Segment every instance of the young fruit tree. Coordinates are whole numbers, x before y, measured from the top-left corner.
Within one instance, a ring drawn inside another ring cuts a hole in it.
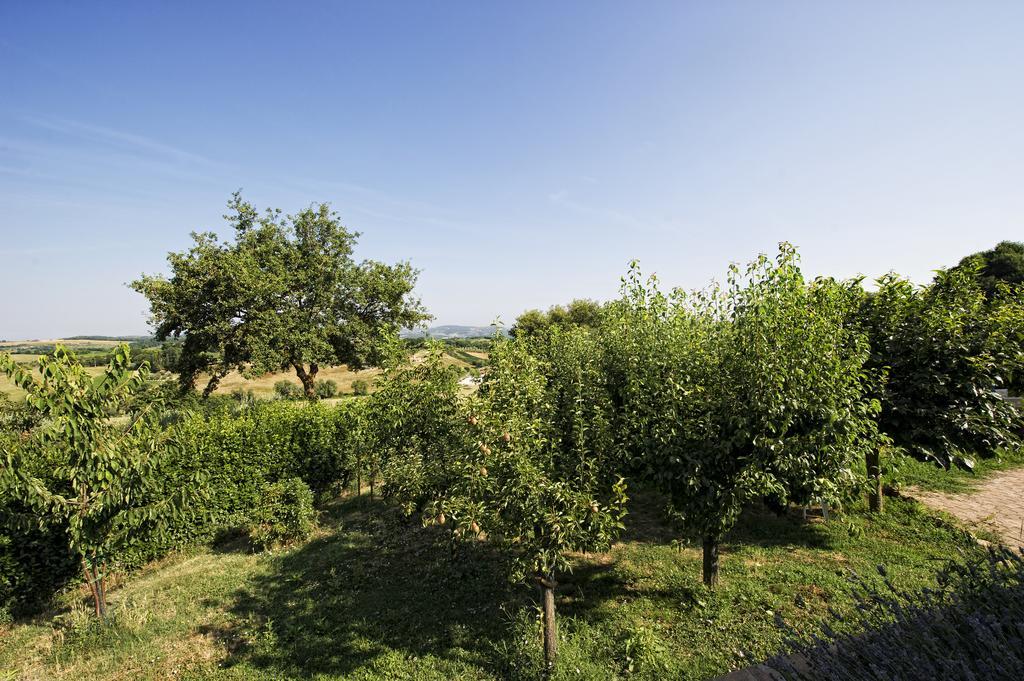
[[[610,382],[619,409],[618,424],[622,445],[637,472],[662,490],[686,528],[700,539],[703,547],[703,582],[713,588],[719,580],[719,545],[747,503],[766,496],[781,501],[835,500],[856,481],[854,465],[864,448],[874,441],[874,412],[878,406],[868,398],[862,368],[867,356],[866,340],[845,322],[856,299],[851,286],[824,279],[807,282],[800,272],[796,250],[784,243],[774,261],[762,255],[743,272],[732,266],[725,286],[689,294],[677,290],[664,295],[653,281],[643,282],[635,266],[624,281],[623,298],[611,307],[605,331],[609,342]]]
[[[428,506],[425,514],[429,523],[453,523],[460,537],[483,538],[500,548],[510,559],[513,580],[532,578],[541,590],[545,675],[553,670],[557,654],[555,599],[558,574],[570,567],[566,552],[604,550],[622,528],[626,500],[625,485],[614,464],[608,401],[601,382],[599,347],[582,328],[554,334],[540,359],[529,351],[525,339],[497,339],[479,396],[468,404],[467,422],[471,427],[474,440],[457,457],[458,485]]]
[[[399,503],[407,514],[418,512],[431,500],[447,496],[456,479],[455,454],[468,437],[470,427],[466,420],[458,383],[460,370],[444,361],[443,346],[431,341],[424,356],[413,362],[402,352],[392,354],[395,359],[387,364],[375,384],[377,390],[367,399],[368,444],[371,481],[381,472],[384,483],[384,494]]]
[[[85,580],[93,598],[96,615],[102,617],[107,613],[107,572],[125,552],[147,537],[161,536],[167,519],[179,516],[196,483],[163,490],[158,468],[174,446],[156,421],[155,404],[137,405],[133,400],[147,380],[148,366],[132,371],[129,346],[123,344],[114,351],[107,367],[95,378],[85,371],[76,358],[61,346],[38,360],[38,378],[7,355],[0,355],[0,369],[26,392],[26,404],[43,418],[41,425],[3,452],[0,491],[35,509],[40,525],[66,524],[71,548],[79,557]],[[48,482],[32,474],[28,459],[43,457],[53,466]]]
[[[412,294],[418,273],[407,262],[390,265],[372,261],[357,262],[352,256],[358,233],[348,231],[327,204],[314,205],[289,217],[275,209],[260,214],[236,192],[229,204],[230,214],[225,217],[234,229],[234,242],[221,242],[215,233],[193,233],[194,245],[189,251],[169,254],[171,278],[144,275],[131,286],[149,299],[156,336],[160,339],[183,337],[178,368],[183,387],[191,387],[203,371],[210,375],[203,394],[210,394],[231,369],[252,377],[281,370],[295,370],[307,399],[317,399],[315,380],[320,367],[346,364],[356,369],[379,362],[382,341],[429,318]]]

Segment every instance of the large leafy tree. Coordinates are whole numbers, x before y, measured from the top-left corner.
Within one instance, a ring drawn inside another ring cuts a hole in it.
[[[357,369],[380,361],[382,341],[429,318],[412,294],[418,273],[405,261],[394,265],[353,259],[353,249],[359,234],[346,229],[327,204],[314,205],[290,217],[269,209],[261,214],[236,192],[229,204],[227,219],[234,231],[234,241],[221,241],[214,233],[194,233],[191,250],[168,254],[171,277],[143,276],[131,285],[149,299],[157,338],[184,337],[178,366],[183,386],[192,386],[201,371],[211,375],[204,391],[208,395],[229,371],[236,369],[247,375],[261,375],[272,371],[295,370],[309,399],[316,399],[315,380],[319,367],[344,364]]]
[[[1007,386],[1008,378],[1024,369],[1024,305],[1019,295],[1005,287],[988,300],[977,275],[979,262],[939,272],[931,285],[921,288],[891,273],[879,279],[877,290],[866,295],[858,314],[870,340],[869,368],[886,374],[879,391],[882,409],[878,425],[898,446],[921,458],[933,460],[948,468],[952,463],[971,468],[973,461],[969,453],[987,455],[1018,440],[1016,432],[1020,424],[1019,412],[995,394],[992,389]]]
[[[603,316],[603,305],[593,300],[587,299],[575,299],[567,305],[556,305],[551,307],[545,312],[536,309],[528,310],[519,315],[510,331],[510,335],[530,337],[544,332],[552,326],[574,326],[588,328],[596,328],[600,326]]]
[[[962,259],[957,268],[969,270],[974,274],[979,284],[989,297],[993,297],[1002,283],[1012,286],[1024,285],[1024,242],[1003,241],[991,249],[972,254]]]
[[[194,480],[173,490],[162,489],[160,466],[173,447],[157,420],[154,400],[140,406],[135,399],[147,380],[148,366],[133,370],[127,344],[116,348],[108,365],[96,378],[88,374],[77,360],[61,346],[39,359],[38,378],[6,354],[0,356],[0,369],[26,392],[26,405],[42,419],[30,432],[3,447],[0,462],[0,494],[32,508],[41,526],[66,526],[72,551],[77,554],[93,599],[97,616],[107,615],[107,576],[109,567],[146,536],[158,536],[166,526],[165,520],[181,512],[189,494],[195,491]],[[40,460],[50,468],[44,476],[38,472]]]

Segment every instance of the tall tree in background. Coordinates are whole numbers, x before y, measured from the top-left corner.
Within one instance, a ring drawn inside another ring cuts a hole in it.
[[[603,305],[596,301],[588,299],[575,299],[566,306],[558,305],[550,307],[546,313],[535,309],[524,311],[516,320],[510,331],[510,335],[527,337],[534,336],[554,326],[571,326],[593,328],[600,326],[603,318]]]
[[[881,406],[879,426],[899,447],[920,458],[932,460],[944,466],[974,467],[971,455],[992,456],[999,448],[1019,443],[1020,412],[995,394],[992,389],[1006,387],[1011,377],[1024,372],[1024,301],[1010,291],[997,289],[991,298],[986,298],[977,261],[967,261],[954,269],[938,272],[933,284],[922,288],[892,273],[877,280],[877,290],[864,296],[858,322],[871,342],[867,370],[886,374],[877,391]]]
[[[277,210],[268,209],[261,215],[236,192],[229,203],[230,214],[224,216],[234,229],[234,242],[219,241],[215,233],[193,233],[194,245],[189,251],[168,254],[171,278],[144,275],[131,286],[149,299],[157,338],[184,337],[178,369],[183,387],[192,387],[201,371],[211,375],[203,393],[209,395],[228,372],[235,369],[250,377],[292,368],[302,383],[307,398],[316,399],[315,379],[320,367],[346,364],[356,369],[379,362],[384,340],[429,318],[412,294],[418,273],[406,262],[390,265],[372,261],[355,262],[352,251],[359,234],[346,229],[326,203],[314,205],[290,217]]]
[[[976,273],[976,277],[979,284],[989,298],[994,296],[1000,283],[1005,283],[1012,286],[1019,285],[1024,285],[1024,242],[1002,241],[992,249],[972,254],[962,259],[956,269],[967,269]]]

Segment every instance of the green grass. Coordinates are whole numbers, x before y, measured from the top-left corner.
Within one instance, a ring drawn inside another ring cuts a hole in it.
[[[912,486],[928,490],[949,493],[966,493],[973,490],[988,477],[1000,471],[1024,467],[1024,448],[1011,450],[1002,450],[997,456],[986,458],[975,458],[975,467],[973,472],[956,467],[946,470],[932,462],[923,462],[907,457],[899,462],[896,477],[903,486]]]
[[[19,624],[0,634],[0,678],[55,679],[536,679],[540,666],[540,631],[533,589],[505,581],[500,560],[482,543],[458,545],[453,553],[442,528],[411,526],[391,510],[362,498],[341,500],[326,512],[320,533],[306,543],[276,553],[255,555],[229,545],[170,558],[130,578],[111,595],[115,615],[107,626],[92,624],[80,592],[66,597],[70,606],[55,619]],[[783,637],[773,621],[776,612],[798,628],[814,627],[825,619],[827,607],[848,612],[852,605],[847,577],[851,568],[871,580],[880,580],[874,567],[884,563],[897,587],[928,586],[945,559],[980,550],[967,534],[909,500],[892,499],[882,517],[870,517],[857,508],[829,523],[756,510],[745,514],[723,548],[722,586],[714,593],[700,583],[700,556],[696,548],[676,544],[655,497],[640,493],[632,507],[627,535],[606,554],[573,557],[574,572],[562,576],[558,594],[561,646],[558,679],[709,678],[749,663],[744,653],[760,656],[775,650]]]

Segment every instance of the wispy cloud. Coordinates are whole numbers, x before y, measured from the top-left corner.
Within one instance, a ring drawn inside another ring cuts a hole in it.
[[[638,231],[666,234],[676,232],[675,227],[667,221],[654,221],[641,218],[631,214],[583,202],[572,198],[568,190],[563,189],[547,194],[548,201],[560,207],[606,224],[610,224]]]
[[[571,198],[569,192],[563,189],[549,194],[548,199],[551,203],[568,209],[574,212],[632,228],[644,228],[648,225],[632,215],[609,209],[594,206],[580,202]]]
[[[172,146],[151,138],[131,132],[61,118],[32,116],[23,118],[27,122],[38,127],[70,136],[115,147],[137,151],[177,162],[215,166],[219,164],[201,155]]]

